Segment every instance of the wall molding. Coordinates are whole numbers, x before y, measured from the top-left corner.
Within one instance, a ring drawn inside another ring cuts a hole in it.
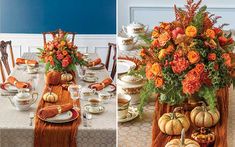
[[[76,35],[75,38],[75,43],[78,47],[78,50],[83,53],[97,53],[101,58],[103,62],[105,62],[108,48],[108,43],[110,42],[115,43],[116,41],[116,35],[105,35],[101,34],[103,35]],[[15,58],[17,58],[22,56],[24,52],[37,52],[37,48],[42,48],[43,46],[43,38],[42,34],[26,34],[4,33],[0,33],[0,41],[3,40],[7,41],[10,40],[12,41],[13,50]],[[111,65],[113,63],[110,63],[110,67]]]

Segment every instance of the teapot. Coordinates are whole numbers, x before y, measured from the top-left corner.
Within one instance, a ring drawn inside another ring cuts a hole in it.
[[[38,98],[38,94],[37,92],[33,92],[32,94],[25,90],[19,90],[19,92],[12,98],[9,97],[9,99],[11,103],[17,110],[24,111],[29,109],[31,105],[35,103]]]
[[[144,35],[148,30],[149,26],[147,25],[145,25],[140,23],[132,22],[134,23],[127,25],[129,26],[124,26],[122,27],[125,34],[126,33],[128,36],[137,37],[140,35]]]

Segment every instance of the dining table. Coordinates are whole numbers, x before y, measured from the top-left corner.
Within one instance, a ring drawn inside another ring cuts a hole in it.
[[[21,69],[16,66],[12,70],[11,75],[17,78],[18,80],[26,82],[34,80],[32,87],[39,95],[39,97],[35,104],[34,103],[28,111],[19,111],[14,108],[10,101],[8,96],[0,96],[0,147],[32,147],[34,144],[34,123],[30,127],[30,113],[35,113],[39,100],[42,96],[43,91],[45,83],[45,73],[44,64],[40,63],[39,66],[39,72],[35,74],[28,74],[25,69]],[[105,110],[102,114],[92,114],[92,119],[88,121],[90,121],[90,125],[88,126],[84,123],[83,118],[78,128],[78,132],[76,137],[77,146],[82,147],[112,147],[116,146],[116,100],[114,95],[107,104],[104,104]],[[98,70],[93,70],[98,78],[98,82],[99,82],[110,76],[108,72],[105,68]],[[36,53],[30,53],[28,52],[23,54],[22,58],[28,59],[39,60]],[[78,78],[76,83],[83,87],[87,87],[92,83],[88,83]],[[85,100],[80,100],[81,106],[81,113],[83,114],[84,110],[84,106],[89,102]],[[91,60],[99,57],[96,53],[89,53],[88,56]]]
[[[155,103],[156,99],[151,98],[150,101],[145,104],[144,109],[142,116],[128,122],[122,123],[118,123],[118,141],[119,147],[127,146],[127,147],[131,146],[140,147],[151,147],[152,141],[152,124],[155,108]],[[227,139],[228,147],[234,147],[235,145],[235,94],[235,90],[233,90],[233,86],[231,85],[229,89],[229,103],[227,131]],[[137,49],[126,51],[120,50],[119,51],[119,55],[117,55],[123,59],[123,57],[133,58],[137,58],[141,59],[139,55],[141,50]],[[133,105],[134,107],[138,107],[138,103],[137,105]],[[222,114],[223,116],[223,112],[219,112]]]

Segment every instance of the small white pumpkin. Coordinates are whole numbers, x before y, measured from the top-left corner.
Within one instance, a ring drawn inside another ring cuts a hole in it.
[[[73,78],[72,74],[68,73],[63,73],[61,76],[61,80],[65,82],[68,82],[72,80]]]
[[[185,139],[185,131],[186,130],[182,129],[181,134],[181,138],[179,139],[174,139],[169,142],[164,146],[166,147],[200,147],[200,146],[196,141],[189,139]]]
[[[185,128],[185,132],[186,131],[188,130],[190,126],[190,122],[186,115],[176,112],[183,109],[182,107],[176,107],[173,111],[172,113],[166,113],[162,115],[158,121],[158,125],[161,131],[166,134],[169,135],[180,135],[183,128]]]
[[[205,128],[211,127],[217,124],[220,118],[220,114],[217,108],[216,107],[214,111],[213,111],[207,106],[206,106],[205,102],[199,102],[202,103],[202,106],[195,107],[191,112],[190,115],[191,120],[194,125],[198,127],[207,127]]]
[[[43,95],[43,100],[47,102],[57,102],[58,100],[58,96],[54,93],[52,92],[48,92]]]

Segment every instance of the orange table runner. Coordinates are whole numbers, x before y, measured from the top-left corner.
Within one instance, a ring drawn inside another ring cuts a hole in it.
[[[41,120],[36,116],[35,119],[34,143],[34,147],[76,147],[76,138],[78,127],[81,120],[79,116],[78,119],[68,123],[58,124],[54,124],[45,122]],[[52,88],[52,92],[56,93],[58,96],[58,101],[55,103],[50,103],[46,102],[41,98],[40,103],[39,101],[38,107],[36,113],[42,108],[47,106],[65,104],[71,102],[72,104],[73,100],[70,97],[70,95],[68,91],[63,89],[61,86],[49,86]],[[48,92],[48,87],[46,85],[44,92],[42,93]],[[78,99],[77,102],[78,106],[80,106],[80,102]]]
[[[224,88],[224,89],[219,90],[217,95],[218,97],[218,109],[220,113],[220,120],[215,127],[212,128],[216,135],[216,139],[214,145],[214,147],[227,147],[227,127],[228,111],[229,99],[228,88]],[[165,147],[166,143],[170,141],[171,139],[176,138],[180,138],[180,136],[169,136],[161,132],[158,126],[158,121],[161,116],[165,113],[172,112],[173,109],[174,108],[166,104],[161,104],[157,101],[155,105],[155,113],[153,119],[152,138],[152,147]],[[192,132],[196,127],[195,128],[191,122],[189,130],[186,133],[186,138],[191,138],[191,134]],[[184,113],[190,118],[190,112],[188,111]]]

